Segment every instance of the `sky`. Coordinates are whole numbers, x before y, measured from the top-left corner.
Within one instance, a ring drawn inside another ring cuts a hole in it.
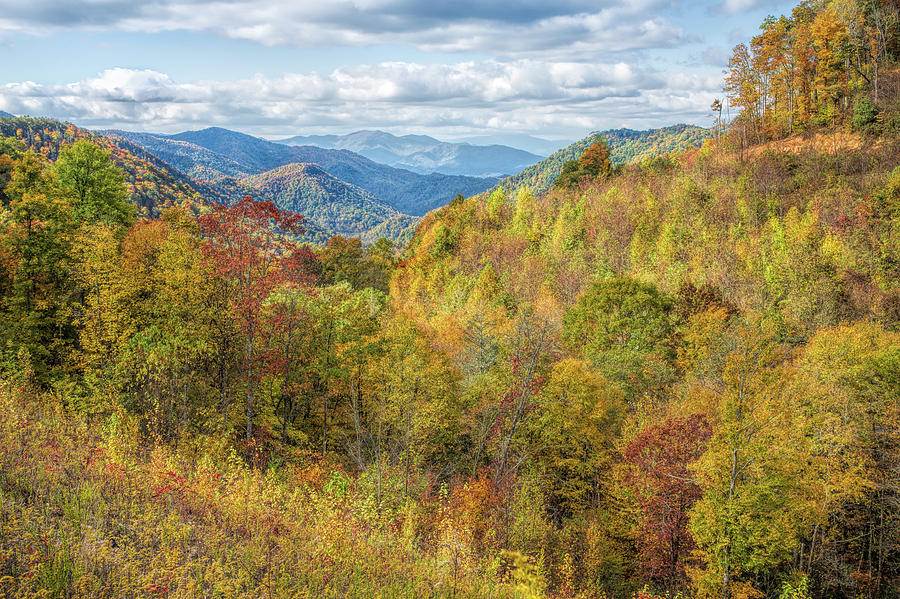
[[[398,134],[427,134],[447,141],[475,136],[498,140],[509,134],[526,134],[551,139],[579,139],[592,131],[624,127],[641,129],[683,122],[709,126],[711,101],[721,96],[723,70],[734,45],[750,40],[766,15],[788,13],[794,3],[762,0],[706,0],[694,2],[657,0],[149,0],[0,0],[0,111],[67,120],[89,129],[116,128],[166,133],[217,125],[269,138],[378,129]]]

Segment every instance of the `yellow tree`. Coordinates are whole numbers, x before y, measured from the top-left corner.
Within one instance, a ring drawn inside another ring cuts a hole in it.
[[[116,229],[104,223],[98,223],[91,225],[84,225],[75,233],[72,252],[73,260],[73,280],[81,300],[73,309],[73,321],[79,329],[80,360],[78,364],[89,384],[117,387],[113,370],[119,354],[133,329],[128,321],[125,282],[121,270],[120,247]]]
[[[895,508],[900,497],[900,476],[896,467],[900,462],[900,431],[897,426],[900,405],[900,334],[887,332],[874,323],[860,323],[821,330],[810,340],[797,361],[796,374],[791,385],[792,411],[797,417],[798,430],[810,451],[808,477],[815,491],[814,527],[805,538],[800,566],[809,574],[816,570],[824,595],[837,595],[849,588],[857,595],[878,593],[898,586],[900,568],[895,566],[900,547],[889,539],[900,539],[900,517]],[[855,564],[855,571],[834,566],[842,563]]]
[[[816,50],[816,75],[814,83],[819,106],[819,119],[822,124],[834,124],[841,99],[846,101],[848,94],[848,79],[845,67],[847,60],[846,54],[849,42],[849,37],[846,27],[842,22],[839,13],[832,5],[817,14],[811,26],[811,37]]]
[[[526,434],[536,468],[540,475],[547,499],[546,505],[555,522],[561,525],[562,519],[590,507],[596,507],[612,461],[613,444],[625,407],[624,394],[618,387],[594,371],[587,361],[566,358],[554,364],[545,387],[540,391],[534,416],[526,424]]]
[[[780,365],[779,348],[771,334],[766,332],[756,323],[734,323],[724,329],[714,353],[716,365],[709,376],[709,384],[719,388],[719,399],[714,430],[707,450],[694,466],[696,483],[703,489],[703,495],[692,510],[689,528],[699,548],[699,555],[707,566],[691,573],[702,596],[728,599],[735,595],[735,589],[749,587],[753,575],[765,572],[789,557],[808,512],[807,492],[801,483],[800,461],[791,431],[789,407],[784,394],[784,372]]]
[[[732,56],[729,60],[725,81],[725,90],[728,95],[731,105],[740,111],[744,124],[752,128],[757,134],[758,139],[760,117],[759,113],[760,97],[759,73],[754,66],[753,60],[749,49],[745,44],[740,44],[734,48]],[[742,138],[742,144],[746,144],[747,140]]]

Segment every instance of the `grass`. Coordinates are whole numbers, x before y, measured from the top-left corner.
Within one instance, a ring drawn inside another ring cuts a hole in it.
[[[142,441],[135,421],[121,413],[93,419],[67,413],[58,398],[2,383],[0,393],[0,597],[18,597],[527,597],[542,583],[522,584],[533,577],[517,570],[514,561],[477,554],[463,541],[465,525],[456,518],[447,498],[412,498],[379,510],[356,481],[334,465],[310,455],[297,465],[264,472],[248,468],[217,440],[200,438],[177,447]]]

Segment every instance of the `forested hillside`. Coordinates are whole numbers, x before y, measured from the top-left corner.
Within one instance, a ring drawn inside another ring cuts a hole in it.
[[[15,138],[24,142],[25,146],[49,160],[55,160],[63,146],[82,138],[89,138],[111,153],[113,161],[124,172],[132,200],[143,215],[158,216],[163,208],[181,206],[195,212],[205,202],[224,201],[223,195],[213,187],[191,179],[140,147],[123,139],[113,139],[95,135],[69,124],[50,119],[38,118],[0,118],[0,137]]]
[[[245,178],[242,182],[250,194],[257,197],[271,199],[280,208],[307,215],[324,229],[335,234],[361,238],[365,242],[375,242],[379,237],[372,238],[371,230],[388,221],[396,219],[405,223],[404,228],[414,225],[419,219],[402,214],[382,203],[362,189],[334,178],[317,165],[294,163]],[[382,235],[393,240],[395,235]]]
[[[678,152],[690,147],[698,146],[714,134],[710,130],[695,126],[681,124],[669,127],[640,131],[621,129],[596,132],[566,147],[515,175],[502,180],[499,186],[509,190],[528,188],[532,194],[542,194],[552,187],[567,161],[577,160],[586,148],[604,138],[610,151],[611,162],[616,165],[638,162],[672,152]]]
[[[560,185],[504,187],[452,202],[424,216],[405,248],[336,235],[319,247],[296,242],[308,224],[302,215],[250,197],[197,214],[181,206],[166,207],[159,218],[135,218],[124,173],[88,138],[62,147],[53,163],[11,138],[0,142],[0,595],[14,597],[463,597],[676,599],[898,599],[900,586],[900,144],[890,117],[900,110],[900,90],[892,86],[900,34],[895,4],[834,1],[800,5],[783,31],[794,47],[807,46],[792,82],[807,68],[818,74],[790,92],[787,110],[766,59],[759,39],[752,43],[747,80],[768,90],[715,136],[694,147],[615,167],[600,139],[565,157]],[[254,176],[290,195],[294,179],[274,172]],[[326,185],[341,185],[306,166],[285,166]],[[750,85],[727,96],[734,107]]]
[[[267,170],[252,165],[247,165],[187,141],[182,141],[145,133],[130,132],[115,130],[106,130],[99,132],[104,136],[129,140],[164,160],[189,176],[200,181],[212,182],[223,177],[239,178]]]

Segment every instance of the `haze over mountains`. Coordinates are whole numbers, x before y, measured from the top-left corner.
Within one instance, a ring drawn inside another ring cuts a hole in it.
[[[571,139],[548,139],[522,133],[495,133],[494,134],[469,136],[455,141],[458,143],[468,143],[474,145],[490,145],[501,144],[532,153],[544,157],[571,143]]]
[[[496,183],[496,177],[468,177],[435,173],[424,175],[378,163],[356,153],[345,150],[328,149],[311,146],[289,146],[221,128],[213,127],[197,131],[189,131],[171,135],[140,133],[112,130],[101,133],[127,139],[141,146],[182,171],[200,180],[214,181],[223,177],[243,178],[294,163],[310,163],[318,165],[332,176],[363,189],[399,212],[420,217],[432,209],[445,204],[458,193],[468,196],[483,191]]]
[[[316,146],[321,148],[350,150],[377,162],[423,174],[436,173],[487,177],[512,175],[541,160],[545,156],[503,145],[475,145],[468,143],[453,143],[443,142],[427,135],[414,135],[396,136],[386,132],[365,130],[343,135],[327,135],[297,136],[275,141],[292,146]]]

